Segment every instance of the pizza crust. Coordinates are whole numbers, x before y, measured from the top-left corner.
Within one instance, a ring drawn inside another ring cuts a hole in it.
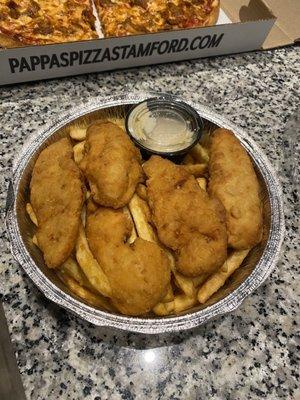
[[[20,47],[24,46],[21,42],[10,37],[0,32],[0,47],[3,48],[13,48]]]
[[[215,1],[217,4],[213,11],[208,18],[208,21],[206,26],[212,26],[216,24],[218,20],[220,12],[220,0],[215,0]]]

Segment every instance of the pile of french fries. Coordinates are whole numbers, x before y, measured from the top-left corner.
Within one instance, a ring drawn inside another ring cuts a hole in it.
[[[174,255],[160,243],[156,232],[151,223],[151,214],[148,203],[146,185],[139,184],[134,195],[128,205],[122,210],[132,219],[133,225],[132,232],[127,242],[131,244],[138,237],[151,242],[158,243],[165,251],[170,261],[172,277],[166,296],[154,307],[153,312],[159,316],[165,316],[173,314],[178,314],[199,304],[205,304],[209,298],[221,288],[236,269],[240,266],[250,250],[232,251],[223,266],[216,272],[211,275],[204,274],[193,278],[187,277],[176,271]],[[111,293],[110,283],[101,266],[90,251],[84,228],[85,222],[85,210],[82,212],[82,223],[80,227],[74,253],[57,271],[59,277],[69,289],[73,293],[94,307],[115,311],[109,300]],[[184,168],[196,177],[199,186],[205,191],[207,187],[207,174],[209,155],[207,149],[198,143],[185,158],[183,162]],[[73,148],[75,162],[79,163],[83,158],[86,133],[86,127],[73,125],[69,129],[70,136],[76,143]],[[31,206],[28,202],[26,209],[31,220],[37,227],[38,221]],[[113,119],[112,122],[116,123],[123,128],[125,122],[121,119]],[[34,244],[39,246],[35,235],[32,239]]]

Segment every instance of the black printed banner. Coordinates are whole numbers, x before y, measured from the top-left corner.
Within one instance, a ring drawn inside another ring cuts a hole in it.
[[[266,20],[236,24],[220,25],[207,28],[199,28],[153,34],[104,39],[62,44],[19,48],[0,51],[0,85],[33,80],[45,79],[63,76],[117,69],[152,64],[199,58],[217,55],[235,53],[257,49],[261,46],[274,21]]]

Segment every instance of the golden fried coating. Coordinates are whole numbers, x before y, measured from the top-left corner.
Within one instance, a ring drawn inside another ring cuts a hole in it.
[[[38,226],[36,235],[39,248],[43,251],[45,262],[49,268],[55,268],[61,265],[69,256],[74,247],[79,227],[81,210],[84,199],[84,193],[80,170],[73,159],[73,152],[72,147],[68,139],[64,138],[52,144],[42,151],[35,164],[30,185],[30,201],[37,218]]]
[[[261,241],[263,220],[262,217],[262,206],[260,198],[260,192],[259,183],[249,156],[238,140],[231,131],[224,129],[217,129],[212,136],[210,148],[210,154],[209,171],[210,175],[209,186],[209,193],[219,199],[226,209],[226,222],[229,246],[238,249],[245,249],[253,247]]]
[[[138,183],[142,179],[141,157],[139,152],[132,143],[124,131],[116,125],[110,122],[105,122],[97,121],[88,127],[85,148],[85,155],[80,164],[81,168],[88,180],[94,201],[101,205],[116,208],[116,209],[124,206],[128,203],[132,196]]]
[[[160,241],[175,252],[176,268],[184,275],[193,277],[205,273],[212,273],[225,262],[227,251],[227,239],[223,206],[215,199],[210,199],[207,193],[200,188],[195,178],[182,167],[176,165],[169,161],[153,155],[144,165],[144,170],[148,178],[147,183],[147,190],[153,221],[156,227]]]
[[[129,315],[140,315],[148,312],[166,295],[170,282],[170,268],[168,258],[162,249],[156,244],[137,238],[133,244],[129,245],[126,241],[131,233],[132,227],[132,223],[128,216],[121,210],[117,210],[101,207],[95,211],[88,214],[86,229],[87,238],[91,250],[100,265],[103,269],[109,280],[112,290],[112,302],[121,313]]]

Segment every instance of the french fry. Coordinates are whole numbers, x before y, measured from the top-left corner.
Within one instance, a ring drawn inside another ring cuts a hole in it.
[[[112,292],[110,284],[108,279],[101,267],[93,256],[89,248],[87,240],[84,229],[82,225],[80,225],[79,232],[76,244],[76,258],[83,272],[94,289],[95,289],[100,293],[105,296],[110,297]]]
[[[195,292],[195,287],[193,282],[193,278],[186,277],[180,273],[176,271],[175,265],[175,261],[174,257],[171,252],[164,248],[164,250],[169,258],[170,262],[171,269],[174,276],[175,282],[178,287],[179,288],[188,296],[194,296]]]
[[[149,208],[147,203],[136,194],[135,193],[129,203],[129,208],[139,237],[145,240],[156,243],[158,242],[155,232],[153,228],[149,222],[149,218],[148,214],[150,213]]]
[[[31,221],[33,222],[35,226],[38,226],[38,223],[37,218],[33,209],[30,203],[27,203],[26,206],[26,211],[29,216]],[[37,236],[35,234],[32,238],[32,243],[38,247],[39,247],[38,244]]]
[[[131,214],[139,237],[145,240],[155,243],[159,243],[159,241],[155,231],[149,222],[150,209],[147,203],[136,194],[134,195],[129,203],[129,209]],[[175,262],[173,256],[167,249],[163,248],[167,255],[169,259],[171,265],[171,269],[174,270],[175,266]]]
[[[188,309],[196,304],[197,304],[197,297],[195,292],[193,296],[188,296],[184,294],[175,296],[174,301],[174,310],[177,315],[180,312]]]
[[[71,277],[69,275],[62,272],[56,272],[59,277],[65,284],[70,290],[72,292],[82,299],[86,301],[89,305],[99,308],[103,308],[107,310],[112,311],[113,309],[107,299],[99,294],[95,294],[91,292],[87,289],[83,287],[78,283]]]
[[[193,282],[191,278],[186,277],[180,273],[176,271],[175,264],[175,260],[173,254],[167,249],[163,247],[164,250],[169,259],[170,263],[171,270],[173,274],[175,281],[176,285],[188,296],[192,296],[195,294],[195,290]]]
[[[123,210],[124,213],[129,217],[132,222],[132,230],[130,236],[127,241],[130,244],[134,243],[137,237],[137,233],[135,227],[135,226],[132,220],[132,217],[128,208],[129,207],[124,207]]]
[[[209,298],[223,286],[228,278],[232,275],[235,270],[239,268],[243,261],[246,257],[250,250],[251,249],[245,250],[236,250],[230,255],[226,261],[227,265],[227,272],[223,272],[222,267],[207,280],[200,288],[198,292],[198,301],[202,304],[206,302]]]
[[[196,177],[196,178],[201,177],[206,173],[207,169],[207,164],[203,163],[201,164],[192,164],[184,165],[184,169],[188,172]]]
[[[190,297],[194,296],[195,292],[195,289],[194,284],[192,278],[185,277],[185,276],[180,273],[173,271],[175,282],[179,288],[183,291],[185,295]]]
[[[133,226],[131,234],[129,238],[128,237],[128,242],[129,244],[133,244],[135,241],[137,237],[137,234],[134,226]]]
[[[84,152],[85,140],[82,141],[73,146],[73,150],[74,160],[78,165],[80,163],[84,156]]]
[[[199,184],[200,188],[206,191],[207,187],[207,182],[205,178],[197,178],[198,186]]]
[[[198,143],[191,149],[190,154],[194,160],[198,163],[203,163],[207,164],[209,161],[209,154],[207,150],[203,146]]]
[[[193,283],[195,288],[199,287],[208,277],[210,275],[206,274],[203,274],[197,277],[193,278],[192,279]]]
[[[184,159],[183,161],[183,165],[191,165],[195,163],[195,162],[193,158],[190,154],[187,154]]]
[[[27,203],[26,206],[26,211],[34,225],[37,226],[38,226],[38,223],[37,218],[33,209],[30,203]]]
[[[147,201],[148,197],[147,194],[147,190],[146,186],[142,184],[138,184],[136,190],[137,195],[144,200]]]
[[[220,266],[220,271],[224,272],[225,273],[229,272],[228,271],[228,266],[227,259],[221,267]]]
[[[129,204],[129,208],[135,224],[137,232],[139,237],[143,239],[152,242],[157,243],[159,242],[156,234],[153,228],[148,221],[149,220],[148,215],[150,212],[148,204],[143,200],[135,193]],[[173,255],[167,249],[163,248],[167,255],[169,259],[171,268],[178,286],[184,293],[190,296],[194,295],[195,289],[193,283],[191,279],[186,277],[179,273],[175,269],[175,261]]]
[[[156,315],[160,316],[164,316],[169,315],[174,311],[174,301],[170,301],[172,302],[162,303],[158,303],[153,309],[153,311]]]
[[[128,239],[128,243],[130,244],[134,243],[135,239],[136,241],[137,235],[134,225],[132,228],[132,229],[130,237]]]
[[[174,295],[173,290],[171,285],[169,285],[167,293],[164,298],[163,298],[161,302],[163,303],[167,303],[173,301],[174,299]]]
[[[74,125],[69,127],[69,134],[72,139],[79,141],[85,140],[86,136],[87,127],[76,125]]]
[[[36,235],[35,234],[32,238],[32,240],[33,244],[34,244],[38,247],[39,247],[38,242]]]
[[[93,288],[89,282],[78,264],[76,260],[75,260],[71,257],[69,257],[61,266],[59,269],[61,272],[67,274],[81,285],[91,289]]]

